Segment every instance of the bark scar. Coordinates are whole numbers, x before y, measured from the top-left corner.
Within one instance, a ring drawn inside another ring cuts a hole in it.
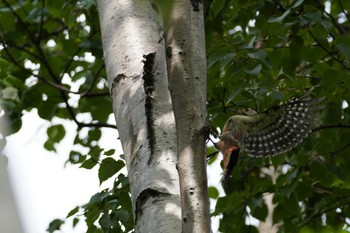
[[[166,49],[166,55],[168,59],[169,57],[169,60],[172,56],[172,47],[170,46],[169,45]]]
[[[114,78],[112,83],[110,92],[112,96],[113,96],[116,91],[116,87],[119,82],[121,79],[125,79],[126,77],[127,76],[123,73],[121,73],[117,75],[116,74],[115,78]]]
[[[200,9],[199,5],[202,4],[202,0],[190,0],[192,7],[193,11],[197,12],[201,10]]]
[[[137,198],[136,202],[135,213],[135,224],[137,223],[139,215],[142,215],[143,208],[145,203],[151,198],[152,198],[157,201],[157,200],[159,201],[162,197],[165,198],[171,196],[171,194],[166,192],[164,192],[150,188],[146,188],[141,192]]]
[[[143,74],[142,78],[144,81],[144,89],[146,96],[145,105],[145,109],[147,128],[147,133],[150,151],[151,153],[148,162],[149,165],[151,163],[153,154],[154,154],[154,150],[156,139],[154,130],[153,107],[154,94],[155,88],[154,69],[155,57],[156,53],[150,53],[148,54],[143,56],[145,60],[143,60],[144,65],[143,70]]]

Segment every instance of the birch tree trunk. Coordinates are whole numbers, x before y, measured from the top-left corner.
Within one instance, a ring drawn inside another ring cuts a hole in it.
[[[204,128],[206,121],[206,60],[205,53],[203,7],[202,2],[198,1],[175,0],[170,10],[168,19],[166,17],[165,35],[167,47],[167,60],[170,90],[171,96],[172,97],[177,129],[178,163],[182,212],[182,232],[210,232],[209,202],[207,188],[206,160],[205,151],[205,142],[206,138]]]
[[[145,0],[97,0],[98,5],[106,69],[113,107],[119,133],[125,156],[130,184],[135,224],[135,232],[180,232],[182,227],[182,232],[210,232],[210,224],[205,157],[205,136],[202,129],[205,125],[205,92],[205,55],[202,7],[195,1],[171,1],[171,13],[166,25],[163,24],[162,13],[164,2]],[[178,29],[177,10],[183,12],[185,27]],[[186,39],[183,44],[178,40]]]
[[[110,91],[112,98],[114,112],[127,166],[134,212],[135,232],[181,232],[181,215],[178,174],[176,168],[177,157],[176,150],[176,134],[175,121],[168,87],[165,58],[165,48],[161,22],[156,10],[148,0],[127,1],[123,0],[99,0],[98,4],[106,68]]]

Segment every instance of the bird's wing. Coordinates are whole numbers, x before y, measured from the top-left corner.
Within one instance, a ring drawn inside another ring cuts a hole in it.
[[[272,156],[289,150],[294,147],[304,139],[310,132],[310,123],[314,121],[314,116],[316,111],[323,108],[318,104],[324,99],[311,99],[310,95],[311,89],[301,96],[290,99],[289,101],[279,106],[274,107],[264,112],[243,118],[239,121],[243,124],[245,130],[240,141],[240,146],[242,150],[246,151],[249,155],[257,157],[262,156]]]

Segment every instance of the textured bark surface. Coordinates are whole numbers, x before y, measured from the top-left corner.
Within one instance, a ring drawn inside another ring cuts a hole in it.
[[[206,75],[203,13],[200,1],[174,1],[169,4],[162,2],[143,0],[128,1],[120,0],[100,0],[98,3],[106,68],[116,121],[127,164],[131,190],[136,232],[180,232],[182,219],[182,232],[210,232],[209,199],[208,201],[205,151],[205,135],[202,130],[206,122]],[[160,14],[164,13],[167,23],[163,26]]]
[[[268,214],[265,220],[266,221],[261,221],[260,220],[258,230],[259,228],[259,232],[263,233],[267,232],[272,233],[277,233],[280,223],[274,223],[273,220],[273,212],[276,206],[273,202],[274,193],[264,193],[263,196],[265,202],[267,206],[268,212]],[[272,181],[274,185],[276,182],[277,177],[282,173],[282,169],[283,168],[279,167],[276,169],[272,166],[267,168],[263,168],[262,171],[266,174],[272,177]]]
[[[204,33],[202,5],[199,1],[188,1],[178,0],[173,2],[165,26],[165,37],[167,49],[167,63],[170,88],[175,116],[177,133],[178,159],[182,213],[182,232],[210,232],[209,203],[207,189],[207,180],[205,154],[205,136],[204,127],[206,123],[206,86]]]
[[[135,227],[135,232],[181,232],[181,213],[178,174],[176,168],[177,157],[176,152],[176,128],[168,86],[166,67],[165,48],[162,26],[157,7],[151,1],[145,0],[126,1],[122,0],[99,0],[98,4],[103,43],[105,61],[110,90],[113,101],[113,108],[121,141],[126,159],[134,211]]]

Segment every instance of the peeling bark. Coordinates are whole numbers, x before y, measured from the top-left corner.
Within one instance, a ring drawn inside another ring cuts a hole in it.
[[[147,133],[149,144],[150,151],[151,155],[148,161],[148,164],[150,164],[152,159],[152,155],[154,154],[154,149],[156,141],[156,140],[153,123],[153,105],[155,86],[154,68],[155,57],[156,53],[149,53],[151,54],[144,55],[145,60],[143,61],[144,63],[144,70],[142,79],[144,80],[144,85],[143,83],[145,94],[146,94],[145,107],[146,115],[147,129]]]
[[[179,182],[176,167],[177,156],[176,151],[176,128],[168,86],[165,58],[166,53],[162,29],[163,25],[156,8],[153,2],[146,0],[125,1],[121,0],[99,0],[98,4],[105,61],[109,86],[113,104],[113,108],[126,161],[131,192],[135,223],[135,232],[180,232],[181,226],[181,210],[179,196]]]

